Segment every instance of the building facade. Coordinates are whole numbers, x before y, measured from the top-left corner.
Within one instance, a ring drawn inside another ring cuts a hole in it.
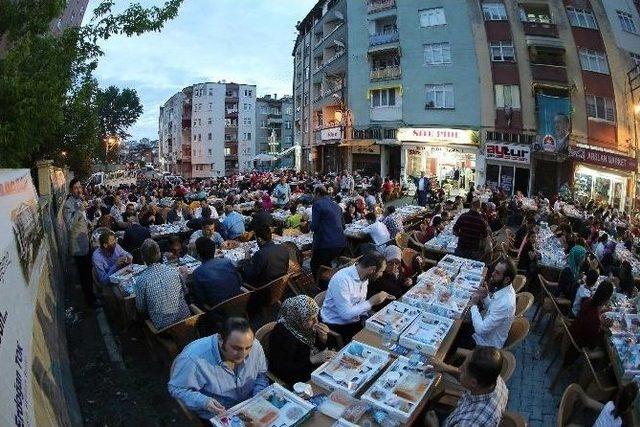
[[[50,26],[50,30],[53,35],[60,35],[66,28],[73,27],[79,27],[82,23],[89,0],[68,0],[64,11],[61,16],[55,19]]]
[[[422,1],[360,0],[343,3],[336,1],[320,1],[297,27],[298,36],[294,49],[294,100],[296,137],[309,159],[308,167],[323,171],[346,169],[376,172],[406,181],[423,171],[463,191],[472,184],[503,188],[509,193],[521,192],[551,194],[568,187],[579,198],[594,198],[622,208],[630,206],[635,193],[637,132],[640,92],[634,92],[633,75],[640,75],[640,21],[638,0],[525,0],[516,2],[503,0],[426,0]],[[329,79],[337,74],[325,72],[327,59],[333,59],[331,45],[344,50],[345,62],[338,74],[341,84],[339,96],[321,97]],[[340,28],[327,37],[327,24],[340,16]],[[334,131],[327,131],[329,117],[340,118]],[[328,151],[334,164],[323,159]],[[316,64],[322,65],[317,74],[312,74]],[[313,131],[321,123],[320,136]],[[640,91],[640,76],[635,90]]]
[[[276,157],[278,159],[275,164],[282,167],[293,167],[294,163],[293,148],[293,104],[292,97],[287,95],[279,98],[277,94],[266,95],[256,100],[256,142],[255,153],[266,154]]]
[[[256,99],[256,86],[222,82],[215,83],[208,82],[192,85],[175,94],[160,108],[159,123],[159,144],[160,160],[165,169],[185,177],[203,178],[223,176],[251,170],[254,166],[256,129],[255,117]]]

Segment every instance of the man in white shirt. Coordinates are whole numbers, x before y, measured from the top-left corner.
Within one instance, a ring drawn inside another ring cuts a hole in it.
[[[462,328],[457,339],[458,347],[472,348],[476,346],[487,346],[494,347],[499,349],[503,347],[508,336],[510,328],[515,317],[516,303],[516,297],[512,282],[517,272],[515,265],[511,261],[502,260],[494,268],[488,286],[484,286],[472,297],[470,313],[472,329],[467,326]]]
[[[321,310],[322,321],[332,330],[342,335],[345,344],[352,340],[354,335],[362,329],[361,316],[370,311],[372,307],[380,304],[387,300],[391,300],[395,298],[383,291],[374,295],[367,300],[367,294],[369,280],[374,280],[381,276],[387,266],[384,256],[377,252],[371,252],[362,256],[357,264],[341,269],[331,278]]]
[[[368,226],[362,230],[369,235],[378,249],[384,249],[386,245],[391,239],[390,232],[385,224],[377,220],[375,213],[369,212],[365,217],[369,223],[369,226]]]
[[[194,218],[201,218],[202,216],[202,209],[205,207],[209,207],[211,210],[211,214],[210,218],[214,219],[218,219],[219,215],[215,207],[213,206],[209,206],[207,200],[205,199],[200,202],[201,206],[195,209],[193,215]]]

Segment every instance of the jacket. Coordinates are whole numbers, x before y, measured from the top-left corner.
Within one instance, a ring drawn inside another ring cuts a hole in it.
[[[312,214],[311,229],[314,233],[313,240],[313,248],[318,249],[338,249],[346,247],[347,243],[344,233],[344,219],[342,210],[338,204],[334,202],[327,196],[315,201],[312,207]]]
[[[250,285],[258,288],[284,275],[288,272],[289,264],[289,252],[284,245],[276,244],[271,241],[262,246],[252,257],[249,263],[243,266],[241,273],[246,282]]]
[[[89,239],[89,223],[85,214],[80,208],[80,204],[84,202],[81,199],[69,196],[66,200],[63,206],[63,217],[69,233],[71,256],[83,256],[88,254],[90,250]]]

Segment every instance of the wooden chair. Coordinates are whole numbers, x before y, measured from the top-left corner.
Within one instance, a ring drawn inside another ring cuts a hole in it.
[[[534,295],[528,292],[523,292],[516,294],[516,309],[515,316],[517,317],[524,316],[529,309],[530,309],[533,304],[534,299]]]
[[[526,284],[526,276],[525,276],[521,274],[517,274],[514,279],[513,282],[513,287],[516,294],[522,291]]]
[[[528,334],[530,329],[530,324],[528,320],[524,317],[516,317],[513,322],[509,331],[508,336],[503,347],[503,350],[511,350],[524,340]]]
[[[270,352],[269,353],[270,345],[270,335],[277,323],[275,321],[266,324],[259,328],[255,334],[255,338],[260,342],[268,361]],[[269,371],[267,371],[267,375],[270,380],[279,384],[285,387],[289,386],[272,373]]]
[[[502,418],[498,426],[499,427],[526,427],[527,423],[524,417],[518,413],[515,412],[505,411],[502,416]]]
[[[248,318],[248,312],[247,307],[253,291],[248,291],[233,297],[214,306],[204,305],[205,310],[215,315],[219,315],[221,318],[238,317]]]
[[[599,401],[606,401],[610,400],[618,390],[618,386],[615,379],[611,374],[610,376],[608,370],[596,372],[590,358],[590,354],[584,349],[582,349],[582,356],[586,366],[587,366],[587,374],[590,376],[587,382],[586,392],[590,397]]]
[[[410,237],[410,233],[404,232],[400,233],[396,233],[398,234],[395,236],[395,244],[402,249],[404,249],[408,247]]]
[[[415,271],[413,267],[414,265],[413,260],[414,262],[415,257],[419,255],[418,251],[408,248],[402,249],[401,261],[403,266],[412,272],[411,278],[415,277],[419,272]]]
[[[315,296],[314,299],[316,303],[319,307],[322,307],[326,294],[326,291],[322,291]]]
[[[146,328],[150,334],[150,338],[155,339],[167,352],[172,360],[187,344],[200,337],[197,326],[201,318],[205,313],[193,304],[189,306],[192,316],[186,318],[174,324],[158,330],[152,322],[148,318],[145,322]]]
[[[285,275],[276,279],[253,291],[247,307],[248,312],[250,317],[254,314],[260,313],[264,316],[268,316],[275,308],[279,308],[282,299],[288,287],[287,283],[290,275],[286,274]]]
[[[582,388],[577,383],[571,383],[564,392],[559,406],[557,418],[557,427],[563,427],[572,425],[571,420],[576,408],[576,404],[579,403],[584,407],[594,412],[599,414],[604,406],[603,404],[589,397]]]
[[[302,233],[299,229],[291,228],[287,228],[282,230],[282,236],[293,236],[293,237],[301,235]]]

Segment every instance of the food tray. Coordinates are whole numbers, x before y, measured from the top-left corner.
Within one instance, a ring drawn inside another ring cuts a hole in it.
[[[448,318],[429,313],[423,313],[400,335],[399,344],[408,348],[415,349],[419,347],[421,352],[430,355],[435,355],[439,349],[443,341],[447,336],[453,325],[454,321]]]
[[[417,308],[398,301],[393,301],[387,305],[372,316],[366,321],[366,328],[377,333],[382,334],[385,325],[388,321],[393,329],[392,336],[393,340],[397,341],[401,333],[417,318],[421,311]]]
[[[342,418],[346,421],[355,422],[368,410],[369,405],[362,401],[353,397],[341,390],[335,390],[330,395],[325,397],[323,401],[317,407],[318,411],[331,418],[336,419]]]
[[[110,276],[111,283],[115,284],[119,284],[130,279],[134,276],[139,274],[146,269],[146,265],[135,264],[131,264],[117,271]]]
[[[416,285],[403,295],[402,301],[408,304],[422,309],[428,312],[449,318],[455,319],[459,318],[467,307],[471,297],[471,292],[461,289],[439,285],[426,284]]]
[[[457,273],[459,271],[465,260],[464,259],[451,254],[447,254],[438,262],[438,266]]]
[[[318,385],[327,389],[334,390],[342,390],[353,396],[379,372],[380,372],[389,360],[389,353],[385,351],[355,341],[353,341],[342,349],[334,358],[317,368],[311,375],[311,380]]]
[[[309,417],[314,408],[312,404],[300,398],[280,385],[276,383],[261,391],[256,396],[237,405],[229,409],[224,416],[217,416],[210,419],[214,426],[221,427],[228,427],[232,425],[245,425],[239,418],[240,414],[252,421],[251,427],[290,427],[299,425]]]
[[[457,288],[461,288],[468,291],[475,291],[481,286],[483,279],[481,276],[478,276],[464,272],[460,272],[453,281],[454,286]]]
[[[393,362],[362,396],[363,400],[390,413],[394,417],[405,423],[409,420],[419,407],[421,402],[434,382],[436,373],[426,371],[426,367],[410,367],[408,358],[400,357]]]

